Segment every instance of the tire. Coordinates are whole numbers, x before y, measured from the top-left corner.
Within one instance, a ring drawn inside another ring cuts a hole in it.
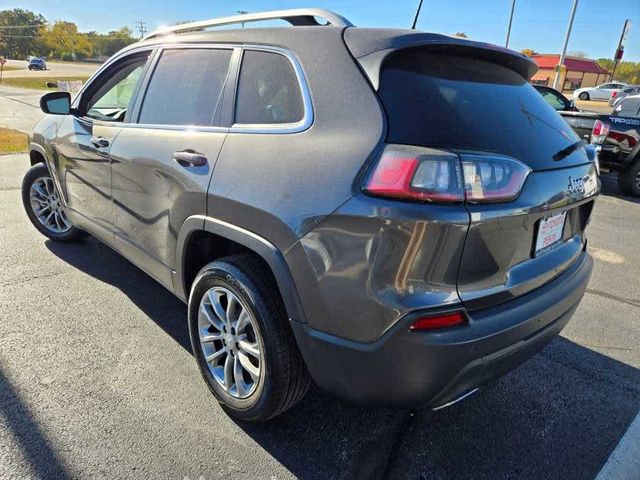
[[[588,93],[587,92],[583,92],[579,94],[578,98],[581,100],[585,101],[590,100],[590,97]]]
[[[275,282],[267,266],[257,257],[251,254],[240,254],[222,258],[208,264],[200,270],[191,289],[188,312],[189,329],[193,352],[203,377],[212,393],[228,414],[240,420],[254,422],[266,421],[286,411],[302,399],[309,388],[310,378],[288,323],[288,317]],[[235,296],[233,312],[229,321],[226,314],[230,299]],[[259,349],[259,358],[248,354],[247,344]],[[243,369],[248,359],[252,360],[249,370]],[[220,315],[216,315],[214,303],[218,304]],[[226,368],[228,362],[232,362],[233,370]],[[209,358],[217,357],[208,364],[205,355]],[[236,365],[243,367],[236,371]],[[250,317],[243,316],[245,311]]]
[[[39,232],[52,240],[62,242],[70,242],[80,240],[86,236],[85,232],[73,226],[68,219],[60,203],[57,191],[55,190],[51,176],[46,165],[42,163],[38,163],[29,169],[23,179],[21,190],[23,205],[30,221]],[[44,213],[36,214],[37,205],[43,206]],[[51,216],[50,222],[42,220]],[[51,205],[55,205],[52,211]],[[32,188],[35,193],[32,195]]]
[[[626,195],[637,197],[640,197],[640,158],[637,158],[633,163],[625,168],[622,168],[618,173],[618,184],[621,191]]]

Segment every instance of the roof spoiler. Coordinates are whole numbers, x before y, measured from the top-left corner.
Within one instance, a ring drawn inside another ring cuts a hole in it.
[[[382,66],[389,55],[400,50],[415,48],[424,48],[434,52],[448,53],[453,55],[468,56],[489,61],[509,68],[528,80],[537,72],[538,68],[535,62],[528,57],[515,51],[495,45],[442,35],[409,31],[354,28],[347,28],[344,35],[345,43],[365,73],[376,92],[379,87],[380,73]]]

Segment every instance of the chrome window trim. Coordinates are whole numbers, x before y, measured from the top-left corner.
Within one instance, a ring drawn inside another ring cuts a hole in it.
[[[77,104],[84,93],[96,80],[104,71],[118,61],[126,57],[145,51],[149,51],[150,55],[157,47],[157,45],[142,45],[135,48],[131,48],[117,53],[109,59],[89,77],[87,81],[77,93],[71,103],[73,108],[77,108]],[[109,123],[121,123],[119,122],[106,122]]]
[[[291,64],[297,77],[303,101],[304,112],[303,117],[299,122],[274,124],[234,124],[229,127],[208,126],[172,125],[162,125],[133,123],[109,122],[102,120],[92,120],[95,122],[105,122],[102,124],[117,124],[124,128],[142,128],[173,131],[182,130],[198,132],[212,132],[258,134],[280,134],[299,133],[310,128],[314,121],[314,114],[313,105],[305,73],[296,56],[290,51],[280,47],[251,44],[199,43],[178,43],[164,42],[159,44],[149,45],[144,45],[124,51],[114,56],[102,65],[89,79],[73,100],[72,104],[76,104],[85,91],[95,80],[100,74],[114,63],[130,55],[146,51],[160,50],[159,54],[166,49],[220,49],[231,50],[235,49],[265,51],[285,56]],[[235,80],[239,82],[240,70]]]
[[[251,133],[256,134],[269,133],[273,134],[298,133],[308,129],[313,124],[314,118],[314,112],[310,92],[304,72],[301,65],[293,53],[288,50],[278,47],[254,45],[242,45],[243,52],[247,50],[258,51],[265,51],[282,55],[288,59],[293,68],[298,81],[300,92],[302,96],[304,113],[303,117],[300,121],[292,123],[251,124],[233,123],[229,129],[230,133]],[[239,81],[242,70],[242,64],[240,64],[237,81]],[[237,92],[234,101],[237,101]]]

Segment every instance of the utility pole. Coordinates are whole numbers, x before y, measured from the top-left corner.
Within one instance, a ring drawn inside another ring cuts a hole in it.
[[[414,30],[416,29],[416,25],[420,14],[423,2],[423,0],[420,0],[418,5],[416,13],[412,24],[411,29]]]
[[[240,15],[245,15],[249,13],[248,11],[244,10],[237,10],[237,12],[236,13]],[[245,26],[245,22],[241,22],[242,28],[246,27]]]
[[[510,13],[509,21],[506,39],[505,46],[507,49],[509,45],[510,36],[512,25],[513,17],[515,8],[516,0],[512,0],[511,12]]]
[[[136,23],[136,27],[139,31],[140,33],[140,37],[143,38],[144,37],[146,32],[147,32],[147,23],[143,21],[137,21]]]
[[[631,21],[626,18],[621,35],[614,57],[614,66],[611,75],[610,81],[613,81],[615,77],[615,73],[618,65],[623,56],[624,50],[624,43],[626,39],[628,33],[631,26]]]
[[[565,38],[561,55],[559,61],[558,65],[556,67],[556,73],[553,85],[554,89],[558,90],[558,85],[560,80],[561,70],[564,66],[564,61],[569,40],[574,20],[578,2],[578,0],[574,0],[570,16],[570,18]]]

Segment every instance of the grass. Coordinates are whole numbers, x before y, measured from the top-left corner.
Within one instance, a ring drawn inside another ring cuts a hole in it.
[[[74,77],[28,77],[4,78],[0,85],[43,90],[56,90],[56,88],[49,88],[46,86],[47,82],[55,82],[58,80],[81,80],[85,83],[89,76],[76,76]]]
[[[3,72],[19,70],[23,70],[27,71],[27,68],[25,67],[17,67],[5,65],[2,67]]]
[[[16,153],[27,152],[27,136],[25,133],[10,129],[0,128],[0,154]]]

